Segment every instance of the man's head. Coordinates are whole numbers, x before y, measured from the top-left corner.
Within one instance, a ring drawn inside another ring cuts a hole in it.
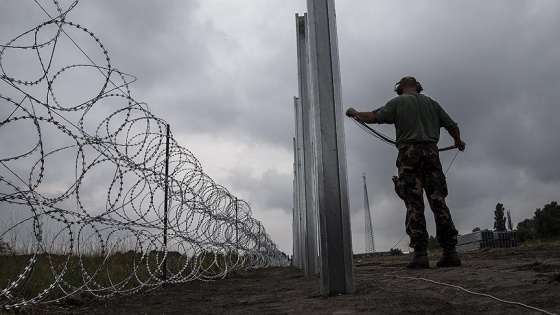
[[[409,92],[413,92],[420,93],[423,89],[421,85],[415,78],[411,76],[406,76],[408,77],[403,77],[395,86],[395,91],[398,95],[402,95],[405,91]]]

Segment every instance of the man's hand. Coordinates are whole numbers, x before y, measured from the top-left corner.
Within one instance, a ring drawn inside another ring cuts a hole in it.
[[[346,116],[351,117],[351,118],[355,117],[355,116],[357,112],[358,111],[351,107],[349,108],[348,108],[346,112]]]
[[[457,147],[460,151],[464,151],[465,149],[466,143],[464,141],[460,140],[456,141],[455,142],[455,146],[457,146]]]
[[[465,142],[461,139],[460,130],[457,124],[453,126],[445,127],[445,128],[453,139],[454,139],[455,145],[460,151],[464,151],[466,146]]]
[[[346,116],[353,118],[361,122],[371,124],[377,123],[377,120],[375,115],[374,112],[360,112],[351,107],[349,108],[348,108],[346,112]]]

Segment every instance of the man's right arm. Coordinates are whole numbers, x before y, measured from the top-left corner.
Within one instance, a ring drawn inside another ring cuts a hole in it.
[[[370,124],[374,124],[377,123],[377,118],[374,112],[359,112],[353,108],[351,106],[346,112],[346,116],[350,117],[355,118],[359,121]]]
[[[460,133],[460,130],[457,124],[454,125],[450,127],[445,127],[445,128],[453,139],[454,139],[455,144],[461,152],[465,150],[466,143],[461,139]]]

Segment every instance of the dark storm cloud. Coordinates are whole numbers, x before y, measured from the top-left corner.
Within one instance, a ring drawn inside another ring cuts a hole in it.
[[[403,1],[337,0],[336,5],[344,109],[351,106],[361,110],[373,110],[394,97],[393,86],[404,75],[414,75],[422,82],[426,94],[437,100],[460,125],[468,149],[457,156],[447,174],[450,190],[448,201],[460,233],[469,233],[473,227],[492,228],[492,211],[498,201],[511,209],[515,224],[558,197],[560,189],[560,169],[556,161],[559,151],[556,127],[560,113],[556,93],[560,86],[560,41],[556,40],[560,22],[560,1],[532,1]],[[204,139],[230,139],[232,147],[249,144],[254,153],[272,148],[291,153],[293,132],[293,96],[297,94],[297,75],[294,13],[305,13],[304,1],[135,1],[81,1],[67,18],[95,32],[109,52],[113,67],[139,78],[131,87],[133,96],[149,105],[154,114],[170,123],[174,135],[184,137],[199,135]],[[362,172],[367,174],[374,232],[379,250],[386,250],[397,243],[404,232],[402,202],[395,196],[390,178],[395,174],[396,149],[369,136],[346,118],[345,128],[350,200],[354,230],[355,252],[363,251],[363,199]],[[233,183],[232,191],[242,191],[246,200],[254,206],[291,211],[292,160],[270,162],[270,168],[260,170],[261,176],[254,176],[255,169],[238,171],[236,158],[224,156],[219,165],[231,165],[231,172],[222,176]],[[0,41],[5,42],[45,18],[35,3],[8,1],[0,12]],[[441,154],[444,170],[453,162],[455,151]],[[276,239],[283,251],[291,252],[291,239]],[[394,136],[393,126],[374,126],[389,135]],[[179,143],[197,155],[197,143]],[[452,140],[443,130],[440,145],[450,145]],[[267,215],[257,215],[265,225],[281,223],[267,221]],[[257,155],[247,154],[245,164]],[[291,222],[286,221],[284,230],[291,229]],[[0,93],[10,92],[0,84]],[[429,222],[430,234],[436,234]],[[278,159],[293,156],[285,153]],[[254,212],[269,211],[253,208]],[[51,4],[47,11],[55,12]]]
[[[247,173],[240,169],[239,172],[233,172],[229,180],[234,188],[244,194],[252,197],[247,200],[258,209],[270,209],[283,210],[291,214],[292,212],[292,187],[286,185],[286,182],[293,180],[291,176],[286,174],[282,174],[272,170],[265,171],[260,177],[247,176]]]
[[[85,3],[80,9],[91,13],[86,16],[80,16],[80,22],[89,24],[101,38],[109,51],[116,68],[139,78],[133,87],[135,97],[147,103],[155,114],[172,124],[174,133],[185,131],[196,132],[206,132],[217,129],[221,123],[228,124],[228,117],[236,117],[234,90],[228,81],[228,73],[217,73],[215,66],[214,53],[221,50],[236,49],[236,43],[231,41],[224,44],[224,34],[215,29],[211,21],[198,19],[197,14],[200,6],[198,1],[168,1],[164,5],[150,1],[103,1],[92,3]]]
[[[531,186],[520,186],[516,184],[523,173],[533,182],[560,187],[560,169],[555,160],[558,153],[556,123],[560,113],[555,95],[559,83],[557,79],[560,69],[560,43],[552,39],[560,25],[560,21],[555,17],[560,11],[560,4],[552,1],[543,2],[527,1],[518,2],[514,5],[504,1],[458,3],[438,1],[407,3],[406,7],[393,4],[386,7],[372,4],[365,11],[371,14],[376,8],[375,19],[367,19],[350,6],[340,9],[343,2],[339,1],[338,24],[345,105],[364,109],[374,109],[382,105],[391,97],[392,84],[405,75],[414,75],[422,82],[426,94],[437,100],[460,125],[468,149],[458,156],[448,175],[450,190],[449,201],[461,233],[469,233],[473,223],[492,229],[491,212],[496,203],[502,202],[516,211],[518,221],[531,216],[535,209],[557,198],[558,194],[531,197]],[[391,193],[387,176],[389,172],[380,169],[379,164],[394,170],[394,159],[360,146],[368,144],[382,149],[383,143],[370,143],[369,137],[351,124],[346,123],[348,159],[361,166],[371,164],[364,169],[372,178],[371,191]],[[349,162],[351,202],[359,205],[360,195],[358,171],[353,171]],[[442,153],[442,163],[445,169],[449,165],[451,153]],[[443,130],[440,145],[448,145],[452,139]],[[519,201],[533,198],[533,207],[529,208]],[[358,211],[364,207],[354,206]]]
[[[211,35],[211,29],[205,29],[195,21],[194,13],[198,7],[198,1],[191,1],[184,3],[180,1],[169,1],[164,5],[150,1],[108,1],[104,0],[93,2],[81,1],[76,14],[71,16],[100,36],[110,53],[116,67],[125,72],[131,73],[140,79],[137,84],[139,89],[148,89],[160,80],[170,80],[182,72],[198,73],[208,65],[208,44],[200,40]]]

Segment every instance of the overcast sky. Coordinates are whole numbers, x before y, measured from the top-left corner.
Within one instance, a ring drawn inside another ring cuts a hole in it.
[[[510,211],[514,224],[533,216],[535,209],[560,199],[560,148],[557,131],[560,108],[557,93],[560,89],[560,2],[555,0],[450,1],[446,0],[403,1],[339,0],[336,4],[342,86],[343,110],[350,106],[363,110],[374,110],[394,97],[394,83],[408,75],[415,76],[423,85],[425,94],[439,102],[460,126],[467,150],[458,154],[447,174],[450,193],[447,200],[459,233],[468,234],[476,227],[493,229],[493,209],[500,202]],[[282,251],[292,254],[292,202],[294,114],[292,97],[297,96],[297,80],[295,14],[307,12],[305,0],[168,0],[164,1],[128,0],[81,0],[66,18],[93,32],[108,50],[112,67],[138,78],[130,87],[136,101],[147,103],[154,115],[167,121],[178,144],[192,152],[212,179],[251,205],[253,217],[262,222],[268,233]],[[395,175],[396,149],[368,135],[347,118],[345,127],[354,253],[365,251],[362,173],[366,173],[376,251],[386,251],[396,245],[404,234],[404,206],[393,190],[391,176]],[[18,35],[49,19],[35,1],[4,1],[0,15],[0,44],[5,44]],[[3,69],[33,76],[32,64],[23,62],[6,64],[3,60]],[[88,63],[78,51],[60,51],[68,56],[67,63]],[[67,92],[68,101],[82,98],[81,85],[73,84],[72,93]],[[455,155],[455,150],[441,153],[443,168],[447,169]],[[103,60],[98,48],[91,41],[80,44]],[[428,234],[435,235],[433,217],[427,208]],[[55,16],[53,1],[40,0],[42,7]],[[443,130],[440,146],[453,145],[452,140]],[[379,130],[394,137],[393,126],[373,126]],[[2,148],[6,149],[12,138],[2,131]],[[11,88],[0,81],[0,94],[11,94]],[[408,251],[406,237],[397,247]],[[71,1],[61,1],[63,7]]]

